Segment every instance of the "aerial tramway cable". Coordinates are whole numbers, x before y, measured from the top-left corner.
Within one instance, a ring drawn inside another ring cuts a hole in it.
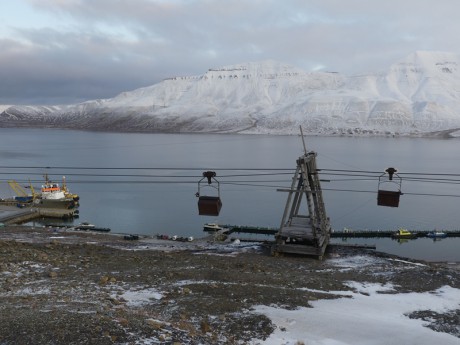
[[[0,166],[0,175],[41,175],[44,169],[51,176],[63,176],[86,177],[86,180],[72,179],[71,184],[86,183],[101,183],[122,184],[126,183],[141,184],[191,184],[197,182],[190,179],[196,179],[199,175],[195,173],[180,175],[185,172],[203,171],[203,168],[187,167],[102,167],[52,166]],[[218,169],[220,182],[223,185],[230,185],[250,187],[279,188],[286,188],[278,185],[284,182],[289,183],[291,179],[281,180],[285,175],[292,175],[293,168],[249,168],[227,167]],[[326,178],[332,183],[370,181],[377,179],[381,171],[341,169],[330,169],[324,168],[318,170],[322,177]],[[433,173],[423,172],[399,172],[403,181],[414,183],[431,184],[440,184],[456,186],[460,184],[460,174],[437,172]],[[376,193],[375,191],[352,188],[343,189],[337,188],[322,188],[327,191],[337,192]],[[460,197],[460,195],[437,193],[418,193],[405,192],[404,195],[412,195],[446,197]],[[163,171],[168,173],[163,174],[159,173],[128,173],[132,171],[155,172]],[[266,177],[273,177],[278,175],[280,180],[267,180]],[[28,184],[29,179],[25,179],[17,182]],[[127,173],[114,173],[117,171],[126,171]],[[41,181],[32,179],[32,182],[37,183]],[[74,173],[66,170],[73,170],[78,171]],[[39,170],[28,172],[23,170]],[[4,181],[11,179],[6,176]],[[22,171],[11,171],[14,169]],[[247,178],[242,180],[238,178]]]

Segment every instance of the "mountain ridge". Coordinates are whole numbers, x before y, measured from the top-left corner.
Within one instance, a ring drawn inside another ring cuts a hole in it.
[[[242,63],[210,69],[201,75],[169,78],[153,85],[121,93],[113,98],[93,100],[73,105],[39,106],[16,106],[4,107],[0,115],[0,127],[46,127],[129,132],[175,132],[271,134],[297,134],[299,125],[303,127],[305,133],[323,135],[378,135],[382,134],[415,135],[425,135],[429,133],[454,133],[460,126],[460,56],[454,53],[417,51],[391,65],[385,73],[349,76],[334,72],[310,72],[273,60]]]

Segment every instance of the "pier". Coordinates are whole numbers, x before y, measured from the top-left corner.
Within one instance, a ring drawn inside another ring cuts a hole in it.
[[[331,238],[387,238],[392,237],[396,230],[356,230],[347,229],[339,231],[331,231]],[[434,230],[410,230],[415,238],[422,237],[427,237],[427,234]],[[442,230],[442,232],[446,234],[446,237],[460,237],[460,230]]]
[[[39,218],[53,218],[68,219],[72,218],[76,216],[75,209],[58,209],[50,208],[30,207],[18,208],[18,207],[6,204],[0,204],[0,223],[7,224],[18,224],[23,223]]]
[[[397,230],[359,230],[345,229],[343,230],[332,230],[330,234],[331,238],[391,238]],[[237,234],[250,234],[271,236],[275,236],[279,229],[275,228],[265,227],[234,225],[220,225],[221,229],[225,229],[224,233],[228,235]],[[409,230],[418,238],[426,237],[428,233],[434,230]],[[445,237],[460,237],[460,230],[442,230],[447,236]]]
[[[252,234],[265,235],[272,235],[274,236],[278,231],[279,230],[275,228],[265,227],[248,226],[234,225],[222,225],[221,227],[225,229],[228,229],[227,234],[238,233]]]

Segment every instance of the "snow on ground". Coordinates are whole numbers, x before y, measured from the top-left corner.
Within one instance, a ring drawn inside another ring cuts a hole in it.
[[[383,345],[387,344],[424,345],[438,344],[449,345],[460,345],[460,339],[447,333],[437,332],[427,327],[428,322],[420,319],[412,319],[407,315],[417,311],[429,310],[439,313],[449,312],[460,308],[460,289],[448,286],[429,292],[396,293],[396,288],[392,283],[381,284],[351,281],[344,284],[350,289],[346,291],[314,291],[342,297],[335,299],[320,300],[311,302],[312,308],[299,308],[295,310],[288,310],[271,306],[261,305],[255,306],[251,312],[267,315],[277,327],[274,333],[266,340],[254,340],[253,345],[300,345]],[[383,264],[387,259],[361,255],[328,260],[332,266],[347,269]],[[141,288],[123,292],[122,297],[131,306],[147,303],[152,299],[162,299],[162,293],[149,289]],[[192,281],[179,281],[176,286],[189,285]],[[193,281],[193,283],[213,283],[209,281]]]
[[[336,299],[319,300],[311,302],[312,308],[299,308],[295,310],[290,310],[269,306],[260,305],[254,307],[253,312],[266,315],[277,327],[270,337],[264,341],[256,341],[252,344],[269,345],[383,345],[387,344],[422,345],[440,344],[447,345],[460,345],[460,339],[446,333],[437,332],[427,327],[428,323],[419,319],[412,319],[406,316],[415,311],[429,310],[440,313],[460,309],[460,289],[449,286],[445,286],[434,291],[419,293],[396,293],[392,284],[381,284],[351,281],[346,284],[350,289],[349,291],[324,291],[325,294],[332,294],[343,297]],[[331,265],[347,268],[376,264],[382,259],[358,255],[359,256],[330,260]]]
[[[293,310],[288,310],[271,306],[259,305],[253,307],[251,312],[266,315],[277,327],[267,340],[253,340],[252,345],[383,345],[387,344],[422,345],[440,344],[447,345],[460,345],[460,339],[447,333],[437,332],[427,327],[430,322],[417,318],[411,319],[408,315],[414,312],[428,310],[438,313],[447,313],[460,309],[460,289],[446,285],[433,291],[423,292],[397,293],[397,287],[390,283],[383,284],[349,281],[344,285],[349,288],[345,291],[324,291],[305,288],[306,290],[339,296],[335,299],[310,301],[312,308],[300,308]],[[104,287],[112,298],[123,300],[127,306],[134,307],[160,300],[164,297],[162,292],[150,286],[132,286],[118,281]],[[380,267],[389,262],[400,262],[415,268],[425,264],[394,258],[384,258],[366,255],[355,255],[327,259],[329,269],[333,267],[340,270],[355,270],[365,267]],[[231,244],[227,246],[205,242],[192,243],[186,242],[167,245],[168,241],[150,240],[147,244],[151,249],[170,247],[175,250],[193,247],[201,254],[212,254],[216,251],[227,251],[232,254],[237,252],[260,249],[256,244]],[[10,267],[11,271],[3,271],[3,275],[20,276],[32,268],[34,272],[43,272],[47,266],[26,262]],[[37,284],[43,281],[37,281],[18,290],[15,293],[22,296],[47,295],[52,291]],[[177,286],[185,286],[192,283],[214,283],[210,281],[190,281],[177,281]],[[144,344],[149,344],[149,339],[139,339]],[[2,294],[7,296],[10,292]]]
[[[441,312],[459,308],[460,304],[460,290],[447,286],[432,292],[397,294],[379,293],[380,286],[373,284],[367,284],[353,283],[354,292],[351,293],[352,298],[343,298],[335,300],[321,300],[312,303],[313,308],[300,308],[296,310],[287,310],[265,306],[256,306],[254,312],[263,314],[270,318],[277,328],[273,334],[265,341],[256,343],[270,345],[291,344],[328,345],[356,345],[411,344],[418,345],[445,344],[460,345],[460,339],[445,333],[436,332],[424,326],[426,322],[416,319],[411,319],[404,315],[419,310],[430,310]]]
[[[364,284],[353,282],[352,298],[342,298],[334,300],[321,300],[312,302],[313,308],[300,308],[296,310],[287,310],[266,306],[256,306],[254,312],[263,314],[270,318],[277,328],[273,334],[266,340],[256,344],[275,345],[283,344],[288,345],[302,344],[315,345],[381,345],[385,344],[426,345],[438,344],[449,345],[460,345],[460,339],[445,333],[436,332],[424,326],[427,322],[417,319],[411,319],[404,315],[415,311],[428,309],[439,312],[460,308],[460,290],[447,286],[432,292],[396,294],[379,293],[388,289],[377,284]]]
[[[136,307],[144,305],[149,303],[153,300],[159,300],[163,298],[163,294],[154,288],[138,287],[124,287],[119,286],[115,287],[112,287],[112,291],[111,298],[120,298],[125,301],[128,306],[132,307]]]
[[[340,258],[333,258],[328,260],[328,263],[334,266],[342,268],[345,270],[351,270],[364,267],[373,266],[380,264],[384,264],[387,259],[381,258],[372,257],[367,255],[355,255],[355,256]]]

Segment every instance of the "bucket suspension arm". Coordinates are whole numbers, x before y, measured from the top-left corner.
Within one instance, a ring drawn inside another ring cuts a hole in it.
[[[220,198],[220,185],[219,181],[215,178],[216,176],[216,172],[212,171],[206,171],[201,175],[203,176],[198,182],[198,192],[195,194],[197,198],[198,197],[200,196],[200,190],[202,182],[202,181],[206,179],[207,181],[208,186],[212,187],[217,189],[218,195]],[[211,186],[211,185],[213,181],[217,184],[217,187]]]

